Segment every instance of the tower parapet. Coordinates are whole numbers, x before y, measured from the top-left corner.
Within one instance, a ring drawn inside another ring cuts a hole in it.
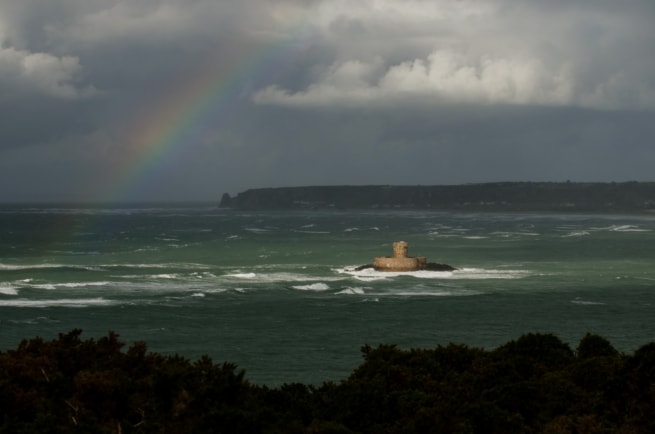
[[[411,257],[407,256],[408,252],[408,243],[404,241],[393,242],[393,257],[375,257],[373,265],[374,269],[378,271],[416,271],[425,268],[427,264],[427,261],[425,257]]]

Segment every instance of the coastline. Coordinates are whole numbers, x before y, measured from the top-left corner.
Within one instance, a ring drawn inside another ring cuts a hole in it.
[[[655,215],[655,183],[628,182],[624,183],[589,183],[503,182],[478,184],[419,186],[370,185],[366,186],[317,186],[250,189],[231,197],[227,192],[223,194],[219,207],[241,210],[350,210],[383,211],[406,210],[464,212],[579,214]]]

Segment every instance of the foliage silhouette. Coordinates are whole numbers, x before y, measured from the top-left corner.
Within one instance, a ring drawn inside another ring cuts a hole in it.
[[[606,339],[590,333],[583,337],[575,351],[553,334],[527,334],[492,351],[452,344],[431,349],[401,349],[389,344],[362,347],[363,361],[346,379],[317,386],[294,383],[272,388],[247,382],[245,372],[232,363],[216,363],[206,355],[194,362],[178,355],[166,356],[148,351],[145,342],[136,342],[126,349],[115,332],[99,339],[81,339],[81,330],[75,329],[51,341],[36,338],[22,341],[15,350],[0,352],[0,432],[101,433],[430,433],[654,433],[655,391],[655,343],[646,344],[631,355],[619,353]]]

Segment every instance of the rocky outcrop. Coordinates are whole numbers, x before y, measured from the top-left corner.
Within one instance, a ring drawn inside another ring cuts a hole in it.
[[[392,272],[403,272],[424,270],[437,271],[454,271],[456,268],[446,264],[428,263],[425,257],[413,257],[407,256],[408,250],[408,243],[404,241],[393,242],[393,248],[394,254],[390,257],[375,257],[372,266],[365,266],[359,267],[355,270],[361,270],[367,268],[372,268],[377,271]]]
[[[232,207],[232,200],[231,196],[227,193],[224,193],[221,198],[219,205],[220,208],[228,208]]]

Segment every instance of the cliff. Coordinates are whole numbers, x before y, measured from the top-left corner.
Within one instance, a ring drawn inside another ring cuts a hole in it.
[[[507,212],[591,212],[612,213],[621,212],[636,213],[655,212],[655,182],[592,183],[510,182],[430,186],[323,186],[250,189],[233,197],[225,193],[219,206],[243,210],[306,209],[375,209],[480,211]]]

